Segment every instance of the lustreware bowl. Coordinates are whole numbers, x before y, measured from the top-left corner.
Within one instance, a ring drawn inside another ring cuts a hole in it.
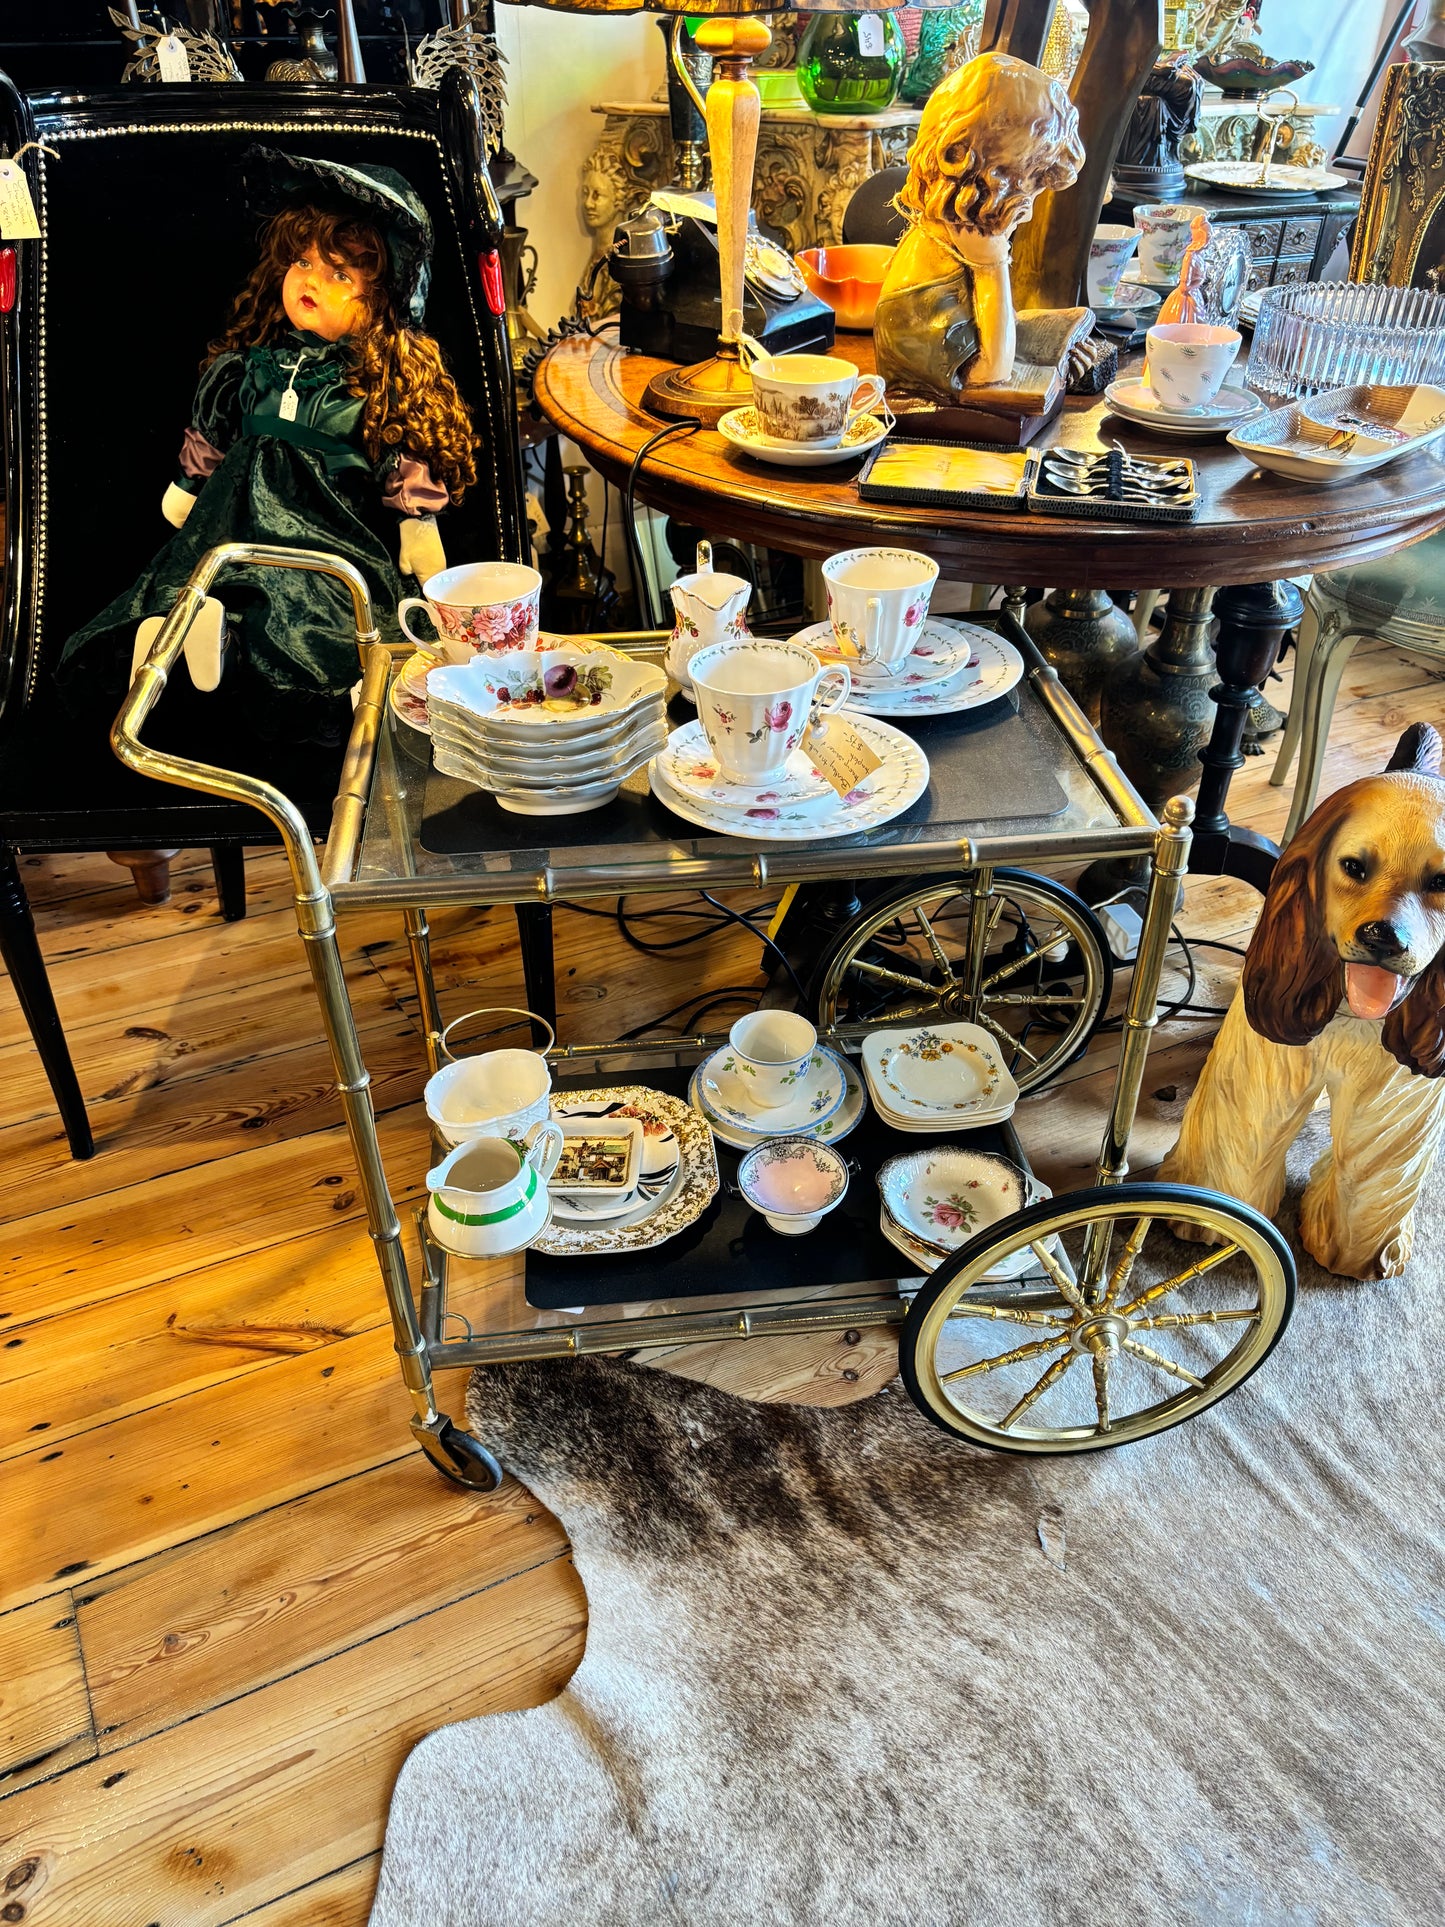
[[[872,331],[882,284],[897,248],[879,244],[843,244],[807,249],[794,256],[808,288],[835,311],[839,326],[846,330]]]

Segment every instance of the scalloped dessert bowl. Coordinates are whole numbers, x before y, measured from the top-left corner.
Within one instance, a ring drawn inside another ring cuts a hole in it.
[[[1032,1194],[1028,1176],[1000,1155],[940,1144],[890,1158],[878,1171],[876,1180],[885,1212],[913,1241],[942,1258],[950,1255],[980,1233],[1021,1212]]]
[[[637,662],[610,648],[573,645],[507,657],[478,656],[466,664],[433,672],[427,680],[427,701],[434,728],[439,717],[493,740],[519,746],[530,740],[581,744],[651,708],[661,717],[667,688],[666,673],[658,666]]]

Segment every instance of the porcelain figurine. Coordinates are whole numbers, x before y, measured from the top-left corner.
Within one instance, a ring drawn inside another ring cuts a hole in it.
[[[421,584],[446,567],[435,515],[475,483],[477,435],[438,345],[421,327],[430,277],[433,226],[421,200],[401,175],[386,167],[342,163],[256,146],[242,157],[243,187],[249,211],[262,221],[259,259],[236,297],[229,320],[209,346],[161,514],[175,531],[135,582],[65,643],[59,671],[63,687],[113,712],[130,678],[134,650],[150,638],[203,553],[222,542],[245,541],[329,551],[353,563],[366,580],[384,638],[399,641],[395,616],[405,573]],[[328,739],[351,725],[344,697],[359,675],[350,597],[342,584],[309,572],[272,569],[227,584],[225,602],[209,598],[187,641],[187,661],[198,688],[215,688],[228,639],[236,662],[227,677],[228,704],[261,736]]]
[[[1274,869],[1236,994],[1183,1116],[1180,1136],[1159,1173],[1165,1180],[1217,1189],[1273,1216],[1284,1194],[1287,1151],[1322,1093],[1329,1098],[1331,1147],[1316,1161],[1300,1203],[1299,1236],[1305,1250],[1325,1269],[1350,1278],[1381,1279],[1402,1272],[1411,1255],[1416,1201],[1433,1165],[1445,1117],[1445,785],[1440,775],[1442,740],[1431,726],[1415,724],[1403,734],[1384,773],[1350,783],[1318,807],[1288,844]]]
[[[1190,238],[1184,254],[1178,283],[1166,298],[1156,318],[1156,324],[1199,323],[1208,319],[1201,307],[1206,268],[1205,253],[1212,238],[1213,230],[1206,214],[1197,213],[1192,220]]]
[[[935,90],[924,110],[897,205],[909,223],[884,282],[875,319],[876,366],[888,383],[945,402],[956,401],[964,389],[1003,388],[1014,378],[1016,361],[1061,370],[1073,340],[1087,320],[1087,310],[1015,312],[1010,281],[1010,237],[1030,216],[1038,194],[1072,184],[1084,159],[1076,111],[1063,87],[1026,61],[990,52],[964,64]]]

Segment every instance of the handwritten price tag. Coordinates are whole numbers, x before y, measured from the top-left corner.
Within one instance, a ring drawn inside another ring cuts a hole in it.
[[[811,726],[805,731],[801,744],[802,751],[812,759],[813,765],[839,796],[846,796],[881,765],[882,760],[855,728],[835,714],[816,727]]]
[[[160,78],[164,82],[188,83],[191,78],[188,54],[184,44],[174,32],[159,40],[156,47],[156,55]]]
[[[864,13],[857,16],[856,28],[859,53],[865,57],[882,56],[886,51],[885,28],[881,16],[874,13]]]
[[[38,238],[41,232],[25,174],[15,160],[0,160],[0,238],[11,240]]]

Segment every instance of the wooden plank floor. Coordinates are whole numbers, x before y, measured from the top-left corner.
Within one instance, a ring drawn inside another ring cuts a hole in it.
[[[443,1484],[416,1453],[280,858],[252,857],[247,920],[221,923],[203,853],[179,858],[171,904],[147,909],[103,857],[27,861],[24,873],[100,1148],[93,1162],[71,1163],[13,995],[0,989],[0,1519],[0,1919],[48,1927],[355,1927],[367,1917],[391,1784],[410,1745],[443,1722],[538,1703],[559,1690],[582,1654],[587,1608],[559,1525],[515,1482],[485,1501]],[[563,1037],[613,1035],[709,987],[757,983],[757,947],[738,937],[643,962],[596,918],[558,915]],[[395,1185],[415,1198],[427,1153],[414,1001],[395,918],[345,922],[347,963]],[[1443,719],[1445,690],[1402,657],[1375,649],[1349,664],[1326,787],[1381,765],[1404,723]],[[851,1397],[892,1373],[890,1340],[842,1356],[782,1341],[696,1350],[685,1368],[767,1395]],[[1040,1172],[1058,1187],[1082,1179],[1094,1159],[1117,1046],[1108,1038],[1062,1082],[1023,1106],[1019,1125]],[[522,998],[511,914],[440,916],[435,956],[447,1011]],[[1146,1172],[1166,1149],[1214,1025],[1194,1018],[1163,1029],[1150,1062],[1133,1158]],[[1239,884],[1192,880],[1180,922],[1190,935],[1242,942],[1258,900]],[[1234,787],[1237,819],[1278,834],[1290,794],[1265,787],[1271,760],[1251,759]],[[1199,1002],[1226,1002],[1237,965],[1225,952],[1200,951]]]

